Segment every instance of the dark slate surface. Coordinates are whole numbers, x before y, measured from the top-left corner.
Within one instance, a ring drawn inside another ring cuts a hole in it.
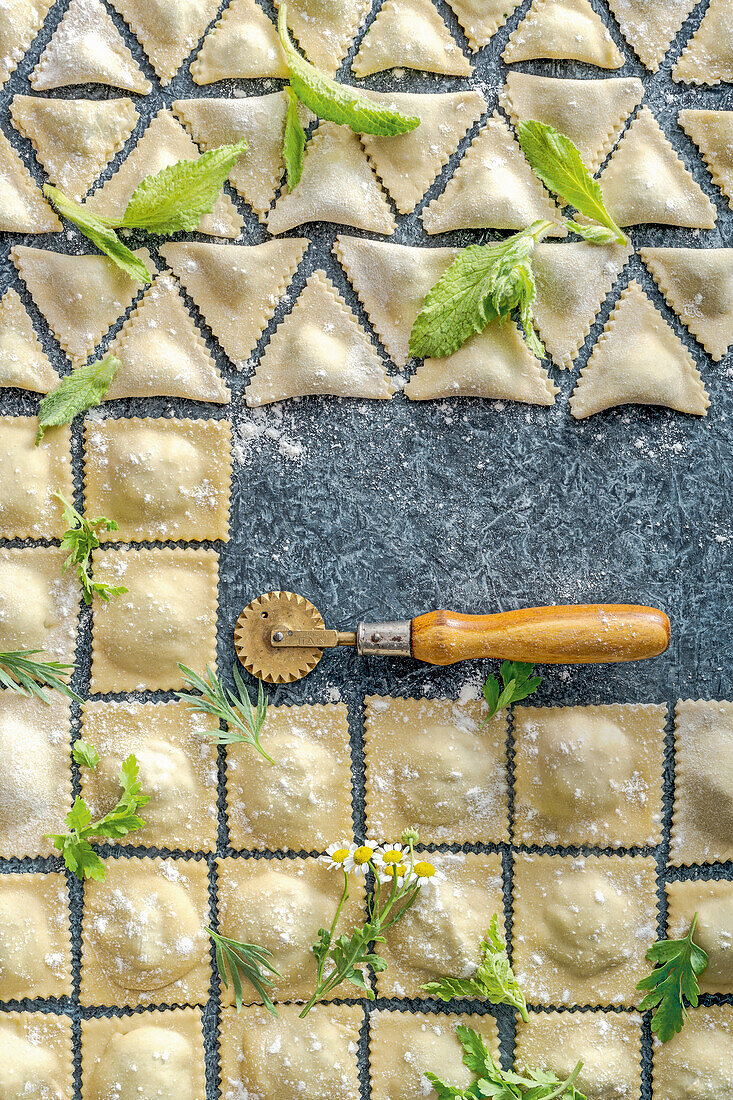
[[[672,710],[677,697],[732,698],[733,686],[728,608],[733,600],[730,436],[732,356],[714,365],[671,312],[637,255],[633,257],[602,308],[573,372],[550,371],[561,390],[553,408],[463,400],[412,404],[400,394],[389,403],[307,398],[256,412],[246,408],[242,395],[248,372],[237,373],[214,342],[191,301],[192,312],[234,393],[229,408],[167,399],[115,402],[112,414],[228,416],[244,437],[235,457],[231,542],[221,549],[219,653],[224,670],[233,663],[232,627],[248,600],[271,588],[288,588],[313,599],[329,625],[347,629],[359,619],[404,618],[440,606],[476,613],[553,602],[627,601],[656,604],[670,613],[674,635],[668,654],[643,664],[547,670],[535,701],[546,704],[646,701],[669,703],[665,841],[656,854],[660,870],[660,934],[665,931],[663,881],[680,873],[665,866],[673,789]],[[690,350],[712,398],[707,419],[697,419],[663,409],[624,407],[575,423],[566,404],[578,374],[624,286],[636,277]],[[629,231],[634,244],[718,247],[733,242],[733,215],[675,118],[681,107],[733,108],[733,90],[725,85],[697,89],[671,82],[671,69],[708,5],[704,0],[687,21],[657,74],[648,73],[622,38],[602,0],[591,0],[627,60],[614,74],[576,63],[537,62],[515,66],[525,71],[564,77],[640,76],[645,86],[645,101],[719,213],[717,229],[703,232],[646,226]],[[362,700],[369,693],[452,695],[481,681],[491,666],[479,661],[442,671],[408,662],[366,661],[344,650],[328,656],[304,682],[271,693],[276,702],[345,700],[352,727],[356,828],[363,831]],[[367,87],[444,92],[474,85],[487,93],[490,115],[507,72],[499,55],[530,3],[523,0],[506,25],[474,59],[474,76],[467,81],[408,72],[397,84],[389,73],[366,79]],[[180,97],[262,94],[283,82],[227,81],[200,89],[190,80],[187,61],[171,84],[162,89],[142,50],[116,12],[109,10],[155,90],[147,97],[132,96],[141,118],[132,140],[139,138],[152,114]],[[258,346],[260,353],[311,270],[324,266],[387,359],[331,249],[337,232],[362,233],[331,224],[300,226],[291,233],[314,241],[292,287]],[[9,106],[14,94],[30,94],[29,75],[67,5],[62,0],[1,94],[0,125],[28,166],[41,178],[31,145],[10,125]],[[425,203],[442,189],[481,123],[469,134],[415,213],[399,218],[396,243],[466,243],[492,237],[476,233],[427,238],[418,216]],[[19,291],[48,353],[63,372],[69,368],[7,256],[19,237],[0,233],[0,294],[11,284]],[[209,1097],[217,1097],[216,988],[205,1011]],[[90,615],[82,612],[76,685],[83,694],[89,685]],[[25,238],[25,244],[77,252],[92,250],[74,232]],[[255,244],[268,238],[265,230],[231,188],[227,190],[246,219],[243,241]],[[34,413],[38,399],[6,391],[0,398],[0,413]],[[53,97],[116,97],[124,92],[97,86],[50,91]],[[76,1078],[80,1083],[79,1017],[77,997],[58,1005],[74,1017]],[[512,1014],[498,1009],[505,1058],[511,1058]],[[81,888],[71,879],[77,975]],[[74,425],[77,504],[81,504],[81,425]],[[436,1],[456,39],[468,48],[456,18],[443,0]],[[502,846],[508,919],[511,893],[511,850]],[[645,1025],[644,1097],[650,1096],[650,1035]],[[23,861],[23,870],[58,867],[57,860]],[[222,799],[219,855],[229,850]],[[346,81],[362,32],[340,72]],[[364,1087],[367,1080],[366,1030],[361,1050]],[[733,876],[731,864],[712,869],[715,876]],[[125,156],[121,153],[101,177],[107,179]],[[0,870],[19,869],[17,861],[0,861]]]

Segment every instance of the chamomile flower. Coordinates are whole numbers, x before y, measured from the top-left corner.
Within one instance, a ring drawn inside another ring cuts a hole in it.
[[[408,873],[408,864],[403,861],[398,863],[389,863],[382,865],[377,868],[377,872],[380,883],[392,885],[395,880],[398,888],[404,884],[405,878]]]
[[[376,845],[368,841],[364,844],[350,849],[349,854],[344,862],[344,869],[350,873],[361,875],[366,875],[369,865],[374,859],[377,850]]]
[[[326,854],[320,858],[327,864],[329,869],[336,870],[341,870],[345,869],[346,861],[353,855],[354,849],[348,842],[342,841],[330,845],[326,850]]]
[[[392,844],[382,844],[375,853],[374,862],[376,867],[381,868],[392,865],[397,865],[403,863],[409,863],[409,848],[399,843]]]
[[[445,880],[445,875],[434,866],[434,864],[425,859],[420,859],[415,862],[413,866],[413,875],[417,879],[421,886],[438,883]]]

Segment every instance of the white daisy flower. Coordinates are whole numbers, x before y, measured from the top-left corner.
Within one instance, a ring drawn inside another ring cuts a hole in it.
[[[354,849],[347,841],[340,842],[331,844],[326,850],[326,854],[319,858],[325,862],[329,869],[339,870],[343,870],[348,859],[353,855]]]
[[[408,863],[403,862],[397,863],[387,863],[378,867],[377,872],[380,883],[392,885],[396,878],[398,889],[403,885],[408,871]]]
[[[344,862],[344,867],[348,872],[360,875],[366,875],[369,863],[374,860],[377,849],[375,845],[368,841],[366,843],[357,847],[350,849],[349,855]]]
[[[409,863],[409,848],[399,843],[393,844],[382,844],[375,853],[374,862],[376,867],[382,868],[403,863]]]
[[[445,880],[445,875],[435,867],[432,863],[424,859],[414,862],[413,873],[415,877],[421,885],[434,884]]]

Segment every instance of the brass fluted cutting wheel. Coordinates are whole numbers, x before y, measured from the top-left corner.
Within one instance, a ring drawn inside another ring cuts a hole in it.
[[[271,644],[271,635],[274,628],[305,630],[325,627],[324,621],[315,606],[304,598],[291,592],[273,591],[259,597],[245,607],[236,625],[234,637],[236,650],[242,664],[252,675],[269,683],[280,684],[292,682],[306,675],[318,664],[324,652],[322,648],[298,647],[276,648]]]

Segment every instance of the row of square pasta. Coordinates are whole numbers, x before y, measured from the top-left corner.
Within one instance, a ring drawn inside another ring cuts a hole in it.
[[[273,22],[256,0],[232,0],[213,27],[222,0],[193,0],[171,18],[165,0],[112,0],[113,6],[135,34],[162,85],[167,85],[194,50],[198,50],[189,68],[195,83],[206,84],[228,78],[284,78],[289,74]],[[86,82],[106,84],[146,95],[152,87],[100,0],[72,0],[30,75],[32,87],[39,90]],[[454,76],[470,76],[472,65],[431,0],[386,0],[363,36],[350,70],[357,78],[396,67]],[[576,60],[605,69],[618,69],[626,59],[589,0],[535,0],[511,33],[501,56],[507,64],[536,59]],[[313,0],[289,0],[288,23],[309,60],[333,76],[341,66],[372,8],[371,0],[347,0],[332,8]],[[646,67],[656,72],[679,29],[696,4],[693,0],[607,0],[623,36]],[[713,84],[733,79],[730,57],[731,0],[714,0],[671,71],[674,80],[696,84]],[[0,28],[0,45],[4,48],[0,82],[5,81],[32,43],[54,0],[12,0]],[[520,0],[447,0],[473,53],[486,46],[520,4]]]
[[[663,795],[666,707],[654,704],[616,704],[570,707],[516,707],[513,714],[512,815],[510,811],[506,715],[483,722],[484,704],[368,696],[365,716],[366,830],[374,840],[391,840],[415,826],[423,844],[482,844],[596,849],[649,850],[662,843]],[[349,726],[344,704],[270,706],[262,737],[276,768],[241,744],[227,745],[224,799],[227,823],[226,846],[241,851],[324,852],[331,843],[354,837]],[[178,702],[141,702],[94,699],[82,703],[80,736],[94,745],[103,760],[94,772],[83,771],[82,791],[94,814],[101,816],[115,804],[120,763],[132,752],[138,758],[143,789],[154,794],[145,814],[146,825],[124,843],[138,847],[208,853],[217,850],[217,753],[206,733],[212,722]],[[0,762],[9,794],[3,812],[0,855],[10,857],[48,856],[53,851],[43,834],[53,832],[71,805],[70,713],[67,699],[53,699],[50,705],[11,694],[0,718]],[[669,856],[672,865],[714,864],[733,860],[733,703],[682,700],[677,705],[675,731],[675,797]],[[201,644],[184,653],[188,666],[200,669],[214,658]],[[117,644],[104,634],[95,640],[95,654]],[[92,692],[98,690],[99,670],[92,669]],[[158,641],[157,623],[150,630]]]
[[[500,1054],[496,1022],[491,1014],[388,1010],[381,1007],[366,1014],[360,1006],[316,1005],[306,1020],[298,1020],[298,1006],[281,1005],[277,1020],[259,1007],[246,1008],[239,1014],[223,1008],[218,1036],[218,1066],[222,1100],[239,1100],[242,1095],[296,1097],[307,1088],[309,1096],[358,1100],[362,1095],[357,1052],[365,1028],[369,1038],[369,1094],[372,1100],[409,1100],[430,1094],[426,1070],[463,1089],[471,1082],[454,1029],[461,1022],[478,1032],[495,1058]],[[112,1095],[122,1079],[141,1096],[165,1095],[174,1081],[177,1095],[188,1100],[205,1100],[205,1055],[200,1008],[177,1008],[130,1016],[83,1018],[81,1024],[81,1075],[83,1100]],[[517,1024],[516,1058],[518,1065],[547,1070],[565,1080],[580,1053],[585,1067],[576,1085],[592,1096],[592,1089],[609,1091],[620,1100],[637,1100],[641,1087],[641,1019],[635,1012],[551,1012],[531,1013],[529,1021]],[[682,1034],[654,1050],[652,1100],[677,1099],[679,1080],[704,1079],[721,1098],[731,1083],[730,1066],[733,1062],[733,1005],[720,1005],[691,1009]],[[0,1038],[12,1071],[58,1100],[71,1100],[73,1094],[72,1027],[70,1017],[15,1011],[0,1016]]]

